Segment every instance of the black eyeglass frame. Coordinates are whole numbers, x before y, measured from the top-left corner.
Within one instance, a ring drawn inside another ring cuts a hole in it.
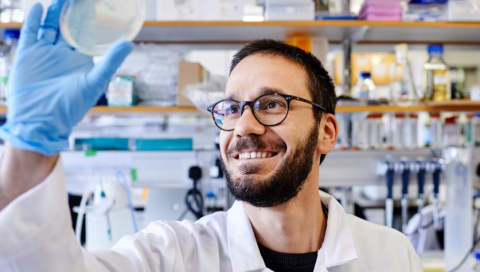
[[[327,110],[322,106],[318,104],[308,100],[295,96],[283,94],[274,93],[272,94],[266,94],[262,95],[251,101],[246,101],[242,102],[232,99],[224,99],[216,102],[208,107],[207,109],[211,114],[214,122],[216,126],[220,129],[224,131],[231,131],[236,128],[229,129],[229,130],[221,128],[217,123],[215,119],[213,110],[217,104],[226,101],[234,101],[240,105],[240,116],[242,116],[244,111],[245,106],[249,106],[256,120],[261,124],[265,126],[275,126],[280,124],[285,121],[288,115],[291,100],[295,100],[310,104],[311,105],[316,107],[327,114]],[[269,125],[265,124],[261,121],[259,119],[253,107],[256,101],[263,97],[272,95],[277,95],[283,97],[287,102],[287,107],[285,117],[280,121],[275,124]]]

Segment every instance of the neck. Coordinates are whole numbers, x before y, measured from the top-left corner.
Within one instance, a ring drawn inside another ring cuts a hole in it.
[[[323,243],[326,229],[326,218],[322,209],[320,196],[318,192],[318,172],[315,178],[308,178],[299,194],[295,198],[288,202],[278,206],[266,208],[258,208],[245,203],[244,206],[253,228],[257,241],[264,246],[275,251],[285,253],[305,253],[318,251]]]

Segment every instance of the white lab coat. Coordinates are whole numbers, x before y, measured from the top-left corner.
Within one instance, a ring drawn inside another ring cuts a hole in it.
[[[123,237],[111,250],[88,252],[77,243],[71,225],[64,185],[64,173],[60,159],[53,171],[45,181],[16,199],[0,212],[0,272],[22,271],[75,272],[93,271],[98,272],[110,271],[121,272],[173,272],[188,271],[217,272],[268,271],[260,254],[252,228],[241,202],[236,202],[228,212],[220,212],[205,217],[198,221],[167,222],[163,221],[153,222],[145,229],[136,234]],[[314,271],[341,272],[345,271],[354,272],[418,272],[422,271],[418,257],[407,238],[401,233],[388,228],[370,223],[345,213],[340,204],[328,194],[320,192],[322,202],[328,207],[328,219],[324,243],[319,251]]]

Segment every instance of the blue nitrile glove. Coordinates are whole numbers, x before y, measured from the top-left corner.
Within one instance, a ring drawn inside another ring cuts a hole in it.
[[[38,152],[47,155],[57,154],[68,146],[68,138],[73,128],[95,104],[104,91],[111,78],[124,59],[131,51],[134,45],[130,42],[121,42],[112,47],[104,56],[103,61],[94,67],[92,57],[83,55],[71,48],[59,34],[59,16],[64,0],[53,0],[42,26],[40,24],[43,11],[41,4],[37,4],[33,6],[22,28],[18,47],[8,85],[9,90],[7,120],[6,124],[0,128],[0,137],[16,148]]]

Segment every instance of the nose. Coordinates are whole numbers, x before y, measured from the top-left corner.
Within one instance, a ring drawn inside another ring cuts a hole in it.
[[[245,107],[243,113],[239,119],[238,120],[236,124],[235,131],[234,129],[235,136],[240,137],[247,136],[252,134],[259,135],[263,135],[265,132],[265,126],[259,123],[258,121],[253,114],[252,110]]]

